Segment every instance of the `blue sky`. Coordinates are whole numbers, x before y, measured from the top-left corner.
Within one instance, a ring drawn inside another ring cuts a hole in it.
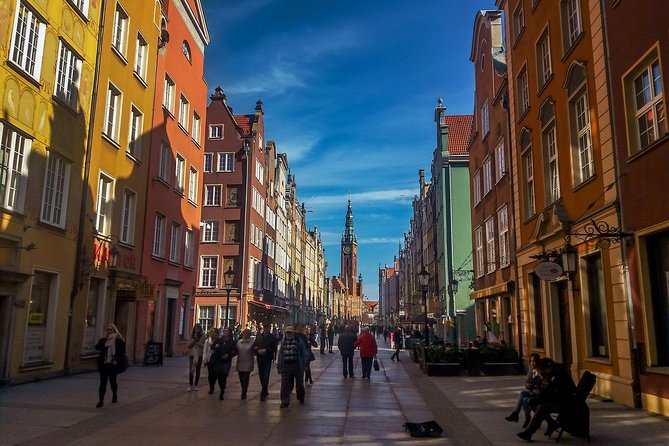
[[[275,140],[278,152],[286,152],[291,170],[296,175],[298,196],[312,212],[306,217],[309,228],[317,225],[325,243],[329,276],[339,274],[339,245],[345,222],[347,195],[351,195],[355,228],[359,246],[359,268],[364,280],[364,292],[370,300],[378,299],[378,267],[391,263],[411,217],[411,198],[418,193],[418,170],[424,168],[429,179],[431,157],[436,144],[434,109],[440,96],[449,114],[472,114],[474,90],[473,66],[469,60],[474,17],[479,9],[495,9],[494,0],[422,0],[418,2],[389,0],[202,0],[212,40],[205,54],[205,77],[211,90],[221,85],[236,114],[253,113],[256,100],[263,99],[265,115],[265,140]]]

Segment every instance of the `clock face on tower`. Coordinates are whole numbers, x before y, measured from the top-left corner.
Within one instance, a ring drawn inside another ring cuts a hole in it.
[[[348,246],[344,246],[342,249],[343,253],[347,255],[351,253],[351,248]]]

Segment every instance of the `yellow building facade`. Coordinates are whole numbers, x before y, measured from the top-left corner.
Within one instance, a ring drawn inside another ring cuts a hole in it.
[[[94,81],[101,2],[93,0],[0,0],[0,96],[2,103],[0,114],[0,381],[19,382],[62,373],[67,368],[66,357],[70,308],[76,264],[76,248],[82,198],[84,165]]]

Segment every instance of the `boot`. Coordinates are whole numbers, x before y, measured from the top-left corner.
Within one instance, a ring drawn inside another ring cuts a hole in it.
[[[101,402],[100,400],[96,406],[96,408],[100,408],[103,407],[103,402],[101,399]]]
[[[523,429],[527,429],[531,421],[531,417],[526,417],[524,422],[522,426]]]
[[[117,403],[118,400],[117,395],[118,394],[113,394],[112,401],[112,403]]]
[[[517,434],[518,437],[527,441],[531,441],[531,439],[533,434],[534,433],[528,430],[525,430]]]
[[[509,416],[505,417],[505,420],[512,422],[518,422],[519,420],[519,415],[518,413],[514,411]]]

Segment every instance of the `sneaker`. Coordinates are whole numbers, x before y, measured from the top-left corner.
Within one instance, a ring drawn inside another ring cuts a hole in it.
[[[214,393],[214,389],[212,388],[210,388],[208,392],[208,394],[212,394]]]
[[[198,386],[195,386],[191,389],[194,391],[198,391],[198,389],[199,391]]]
[[[531,440],[533,433],[527,430],[526,430],[517,434],[518,437],[527,441],[531,441]]]
[[[191,391],[192,389],[190,386],[186,388],[186,391]]]
[[[222,391],[219,395],[219,400],[224,400],[224,394]]]

